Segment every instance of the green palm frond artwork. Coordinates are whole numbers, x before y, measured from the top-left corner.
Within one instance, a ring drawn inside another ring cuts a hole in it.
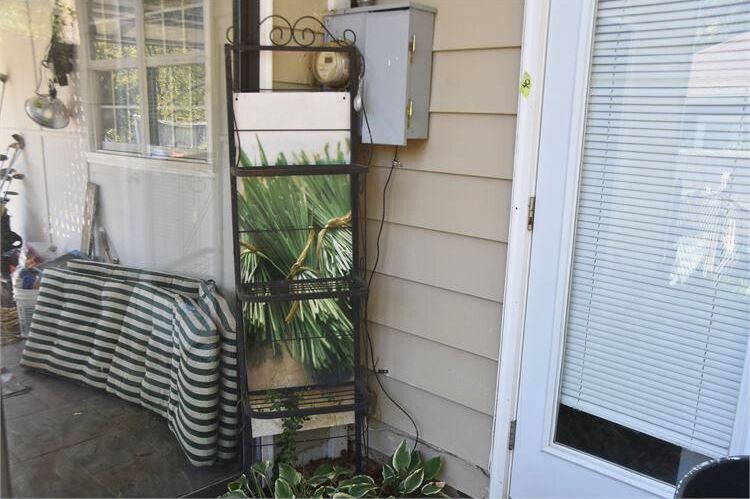
[[[269,161],[264,147],[261,142],[260,138],[256,134],[255,139],[257,146],[256,156],[252,159],[248,153],[240,145],[239,152],[240,167],[249,168],[261,166],[265,167],[271,165],[275,166],[294,165],[331,164],[345,164],[347,161],[347,157],[350,152],[350,143],[349,139],[343,140],[336,143],[336,149],[334,153],[330,150],[330,144],[325,144],[322,153],[313,153],[311,157],[305,150],[293,151],[289,153],[292,159],[291,163],[287,157],[287,153],[279,152],[273,162]]]
[[[240,261],[242,282],[249,283],[348,276],[352,271],[351,187],[349,175],[288,176],[239,178],[237,199],[240,234]],[[248,347],[252,356],[250,362],[264,362],[263,355],[281,355],[283,348],[318,381],[340,380],[352,376],[354,361],[354,350],[350,303],[343,299],[317,299],[286,303],[246,303],[243,308]],[[328,144],[320,154],[309,154],[304,151],[291,152],[292,164],[345,164],[349,143],[337,143],[333,155]],[[259,165],[249,162],[246,154],[240,148],[240,160],[243,167],[289,164],[286,155],[281,152],[271,163],[258,139]]]

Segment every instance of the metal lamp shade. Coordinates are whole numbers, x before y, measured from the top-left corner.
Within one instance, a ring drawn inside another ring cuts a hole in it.
[[[64,104],[54,94],[49,95],[35,95],[26,100],[25,105],[25,110],[28,116],[35,122],[44,127],[49,128],[58,129],[66,127],[70,120],[68,111]]]

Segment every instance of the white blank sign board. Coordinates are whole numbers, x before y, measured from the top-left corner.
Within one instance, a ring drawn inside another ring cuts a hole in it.
[[[235,93],[234,106],[238,144],[241,154],[242,167],[271,166],[283,164],[301,164],[322,163],[349,164],[351,159],[350,150],[351,99],[349,92],[277,92],[273,93]]]
[[[236,121],[236,130],[241,131],[304,130],[350,130],[350,96],[348,92],[270,92],[266,93],[248,92],[234,94],[234,109]]]

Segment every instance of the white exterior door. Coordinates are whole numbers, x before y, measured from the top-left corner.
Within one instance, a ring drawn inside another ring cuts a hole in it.
[[[521,365],[516,430],[510,478],[510,497],[632,497],[673,495],[675,484],[693,465],[712,457],[750,453],[750,369],[748,359],[748,336],[750,329],[750,60],[750,0],[551,0],[533,237]]]

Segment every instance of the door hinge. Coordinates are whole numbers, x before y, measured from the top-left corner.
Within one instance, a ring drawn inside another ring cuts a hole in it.
[[[531,195],[528,202],[528,210],[527,227],[528,231],[533,231],[535,219],[535,209],[536,197]]]
[[[417,44],[416,35],[417,34],[412,34],[411,40],[409,41],[409,45],[408,49],[410,56],[410,62],[413,62],[413,58],[416,51]]]
[[[413,99],[409,98],[406,108],[407,126],[408,129],[409,127],[410,129],[412,120],[414,113],[414,106]]]
[[[512,420],[510,423],[509,427],[508,442],[508,450],[514,450],[516,434],[517,420]]]

